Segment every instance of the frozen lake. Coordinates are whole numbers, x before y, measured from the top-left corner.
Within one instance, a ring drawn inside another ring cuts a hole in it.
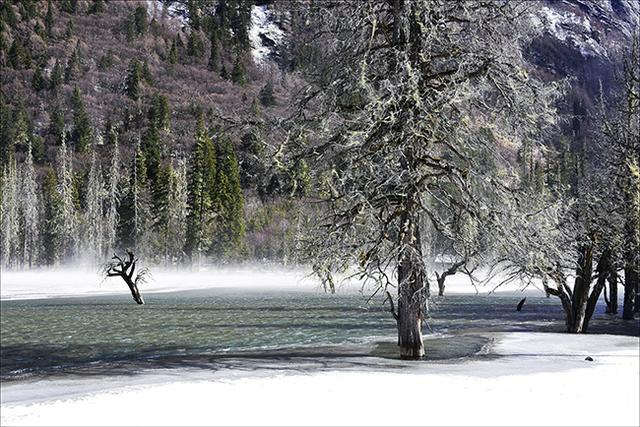
[[[257,366],[302,365],[311,370],[354,365],[363,356],[381,356],[384,360],[395,359],[395,323],[379,297],[367,303],[367,297],[357,293],[331,295],[313,291],[238,289],[215,288],[177,292],[145,294],[146,306],[136,306],[128,295],[120,295],[5,301],[1,302],[1,332],[2,336],[0,377],[4,383],[29,379],[73,375],[104,375],[133,374],[146,369],[181,367],[211,369],[229,368],[250,369]],[[427,360],[445,360],[475,355],[489,342],[484,333],[529,331],[563,332],[564,327],[561,308],[557,299],[529,295],[522,311],[516,313],[515,308],[522,295],[515,294],[469,295],[448,295],[434,299],[425,331]],[[637,321],[624,323],[603,314],[604,309],[601,305],[592,323],[591,331],[631,335],[638,334]]]

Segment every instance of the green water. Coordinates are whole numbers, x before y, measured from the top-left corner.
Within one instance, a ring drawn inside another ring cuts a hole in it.
[[[9,381],[41,376],[77,374],[88,375],[133,374],[143,369],[185,367],[217,369],[222,367],[248,369],[262,362],[326,364],[337,358],[361,358],[365,356],[395,356],[395,322],[379,298],[368,303],[364,295],[331,295],[310,292],[209,289],[209,290],[146,294],[144,306],[137,306],[128,295],[35,300],[5,301],[0,302],[1,361],[0,380]],[[556,299],[529,297],[521,313],[514,310],[520,296],[497,296],[454,295],[434,299],[425,330],[429,357],[439,359],[465,356],[478,351],[486,340],[469,335],[493,331],[563,331],[562,309]],[[615,329],[616,321],[597,313],[591,328],[593,332],[628,333]],[[452,336],[465,337],[454,340],[441,338]]]

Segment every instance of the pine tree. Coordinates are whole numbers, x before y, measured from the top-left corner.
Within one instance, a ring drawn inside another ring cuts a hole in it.
[[[21,215],[23,219],[23,262],[31,268],[38,258],[38,241],[39,219],[36,175],[34,167],[31,145],[29,143],[26,157],[22,169],[20,188],[20,203]]]
[[[91,5],[88,9],[87,14],[98,14],[103,12],[104,10],[104,0],[93,0],[92,4]]]
[[[198,31],[191,31],[188,38],[187,47],[187,55],[192,56],[197,58],[201,58],[204,53],[204,44],[200,35]]]
[[[50,89],[55,92],[63,85],[64,79],[63,70],[57,59],[51,73],[50,85]]]
[[[162,260],[166,265],[169,258],[168,233],[170,206],[170,197],[173,174],[173,169],[170,164],[161,164],[158,170],[156,178],[153,182],[152,187],[152,195],[153,229],[155,233],[155,238],[153,243],[154,253],[158,254],[162,254]]]
[[[103,136],[103,140],[104,140],[106,145],[113,145],[117,141],[118,135],[118,130],[116,126],[112,120],[110,116],[106,121],[105,124]]]
[[[14,129],[13,113],[9,105],[4,102],[3,98],[0,98],[0,166],[6,165],[10,160],[14,158],[15,152]]]
[[[64,112],[62,110],[59,104],[57,102],[51,106],[49,132],[54,138],[55,144],[60,145],[64,136],[65,126]]]
[[[218,71],[218,64],[219,60],[218,55],[218,44],[216,36],[214,32],[212,32],[210,42],[210,55],[208,61],[208,69],[211,71]]]
[[[224,63],[223,63],[221,68],[220,75],[222,79],[226,80],[230,77],[229,76]]]
[[[211,244],[212,234],[211,230],[213,218],[213,202],[212,197],[215,193],[216,165],[217,160],[213,143],[205,127],[203,119],[201,115],[198,119],[194,145],[190,161],[187,188],[187,203],[188,209],[185,252],[190,259],[192,263],[198,263],[201,255],[206,252]]]
[[[231,80],[236,84],[242,86],[246,84],[246,72],[244,64],[237,55],[231,74]]]
[[[53,29],[54,25],[53,8],[51,0],[48,0],[47,5],[47,11],[46,13],[44,23],[45,21],[45,32],[48,38],[53,38],[54,36]]]
[[[74,24],[72,19],[68,19],[66,27],[65,30],[64,37],[66,40],[70,40],[74,35],[75,30],[74,28]]]
[[[74,114],[73,115],[73,143],[74,141],[76,151],[82,153],[88,148],[92,141],[93,133],[89,117],[84,105],[82,94],[77,86],[73,92],[72,101]]]
[[[24,48],[19,38],[20,37],[15,37],[11,46],[8,53],[8,62],[11,67],[15,69],[19,69],[23,68],[25,60],[25,55]]]
[[[138,35],[145,35],[148,29],[147,10],[144,5],[140,5],[136,7],[134,14],[134,19],[135,29]]]
[[[80,73],[80,58],[79,43],[77,43],[75,48],[71,56],[67,62],[67,66],[65,70],[64,80],[67,84],[73,80],[77,79]]]
[[[62,241],[63,237],[62,208],[62,200],[58,188],[56,176],[52,169],[49,169],[43,181],[43,213],[42,236],[42,261],[47,265],[54,265],[58,263],[62,257],[63,252]]]
[[[168,58],[170,64],[176,64],[178,61],[178,50],[177,45],[175,40],[173,41],[172,41],[169,53]]]
[[[171,116],[169,105],[168,98],[163,95],[158,94],[154,96],[152,106],[149,112],[149,120],[155,122],[156,128],[164,132],[168,132],[171,126],[170,119],[170,114]]]
[[[218,139],[217,152],[217,163],[215,188],[213,200],[217,215],[216,228],[216,240],[213,248],[215,253],[222,255],[231,255],[243,249],[245,232],[244,209],[244,197],[240,183],[239,168],[237,158],[232,143],[228,137],[223,136]]]
[[[148,63],[149,62],[145,59],[142,63],[141,68],[141,76],[148,85],[153,86],[154,81]]]
[[[103,227],[104,222],[103,215],[103,203],[105,192],[101,168],[99,163],[96,158],[96,154],[95,147],[92,147],[91,160],[87,183],[85,221],[85,236],[82,242],[83,247],[83,254],[89,255],[90,262],[95,263],[101,259],[104,251],[103,243],[105,239]]]
[[[259,98],[262,105],[267,106],[271,106],[275,105],[275,100],[274,93],[273,84],[270,79],[261,90],[259,94]]]
[[[35,71],[32,78],[32,88],[37,92],[44,89],[48,86],[46,81],[43,75],[42,68],[43,67],[38,66]]]
[[[142,148],[146,165],[147,178],[151,181],[151,186],[154,186],[157,178],[162,158],[162,150],[161,141],[155,121],[151,121],[143,139]]]
[[[128,74],[126,81],[126,86],[125,90],[127,95],[132,99],[138,101],[141,95],[141,90],[142,68],[140,62],[134,59],[130,64]]]

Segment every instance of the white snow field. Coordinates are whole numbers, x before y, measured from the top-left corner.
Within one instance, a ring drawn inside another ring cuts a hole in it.
[[[578,335],[532,332],[480,333],[493,340],[482,352],[482,356],[442,361],[409,362],[366,356],[350,359],[341,368],[338,356],[324,369],[306,369],[298,363],[283,362],[276,366],[259,365],[252,369],[211,369],[181,368],[144,370],[134,375],[69,375],[0,383],[0,425],[410,425],[640,425],[640,342],[638,337],[611,335]],[[157,273],[152,281],[140,290],[144,293],[220,287],[318,290],[318,284],[301,272],[273,269],[229,269],[186,273],[176,271]],[[96,272],[2,272],[0,280],[1,300],[129,293],[127,287],[118,280],[101,281]],[[473,287],[459,275],[447,278],[447,293],[474,293]],[[521,287],[513,285],[498,290],[522,296]],[[541,293],[529,287],[523,294]],[[353,285],[343,288],[347,291],[360,288]],[[484,295],[493,288],[479,289]]]
[[[302,374],[284,370],[278,372],[256,371],[249,374],[230,371],[211,372],[180,370],[155,371],[135,377],[111,377],[105,380],[85,379],[46,380],[2,386],[1,425],[352,425],[618,425],[638,426],[639,422],[639,351],[637,338],[606,335],[572,335],[543,333],[508,333],[497,335],[497,344],[490,351],[496,358],[445,363],[413,362],[413,366],[397,369],[382,371],[345,370]],[[583,360],[588,355],[594,358],[592,362]]]

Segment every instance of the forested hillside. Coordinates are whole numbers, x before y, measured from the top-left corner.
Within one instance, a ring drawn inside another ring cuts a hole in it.
[[[2,186],[2,265],[9,268],[58,265],[70,261],[101,262],[115,250],[130,248],[149,262],[166,265],[199,264],[264,260],[286,262],[291,258],[304,215],[318,208],[307,197],[322,199],[336,189],[325,186],[332,171],[325,159],[311,157],[303,149],[315,141],[329,105],[338,118],[362,108],[360,89],[333,93],[334,98],[318,103],[318,95],[346,84],[340,72],[359,51],[349,51],[337,60],[328,55],[334,39],[320,43],[317,28],[329,25],[331,12],[342,2],[322,4],[329,12],[324,16],[309,14],[307,2],[246,0],[169,0],[145,1],[71,0],[0,0],[0,56],[1,72],[0,114]],[[620,56],[631,37],[638,14],[637,3],[620,0],[586,1],[543,1],[530,22],[538,33],[525,44],[523,67],[541,81],[564,87],[556,100],[558,130],[540,136],[542,151],[526,141],[505,151],[505,157],[516,157],[525,182],[538,188],[577,184],[577,171],[592,152],[588,147],[595,128],[593,119],[601,91],[606,99],[615,97],[616,79],[621,75]],[[453,235],[438,231],[423,239],[432,256],[474,253],[473,247],[455,248]],[[326,29],[332,36],[353,37],[350,32],[337,26]],[[315,221],[313,215],[305,215],[307,222]]]
[[[70,260],[100,261],[115,249],[131,248],[150,261],[170,265],[192,262],[219,262],[260,259],[286,260],[296,220],[296,201],[287,196],[304,194],[304,185],[292,190],[288,175],[305,173],[303,164],[295,171],[280,169],[270,171],[264,140],[277,137],[266,123],[283,114],[289,89],[275,66],[255,60],[249,38],[252,2],[237,0],[214,2],[182,1],[148,2],[92,1],[3,1],[0,5],[0,61],[2,65],[1,140],[3,215],[2,254],[5,267],[53,265]]]

